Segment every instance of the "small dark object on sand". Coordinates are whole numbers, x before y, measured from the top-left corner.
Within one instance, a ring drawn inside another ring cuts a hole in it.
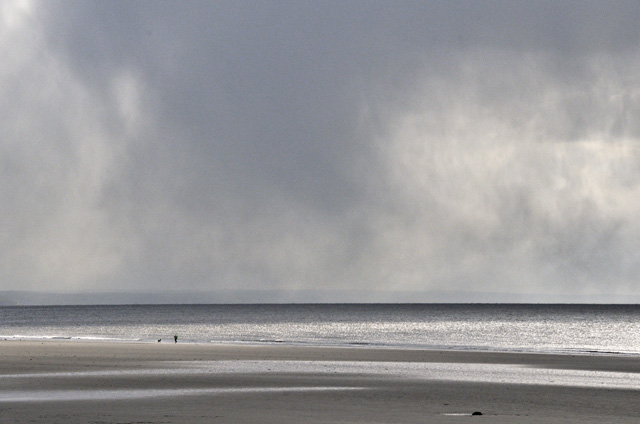
[[[156,340],[158,341],[159,344],[161,341],[161,339]]]
[[[174,342],[177,343],[178,336],[176,335],[174,335]]]
[[[474,416],[478,416],[483,415],[483,413],[479,411],[475,411],[470,415]]]

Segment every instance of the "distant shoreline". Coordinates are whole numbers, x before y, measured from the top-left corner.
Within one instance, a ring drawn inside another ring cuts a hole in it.
[[[176,361],[181,360],[181,354],[185,352],[189,355],[198,354],[207,360],[234,359],[236,354],[245,359],[260,359],[265,353],[290,359],[290,352],[306,357],[310,360],[320,360],[329,355],[338,358],[348,357],[352,360],[361,361],[433,362],[466,363],[476,362],[500,364],[526,365],[564,369],[604,370],[640,373],[640,355],[628,354],[578,352],[568,353],[514,351],[502,350],[444,349],[407,347],[407,348],[353,345],[349,346],[313,345],[286,343],[276,343],[182,342],[174,343],[172,339],[160,343],[148,341],[138,341],[83,339],[60,339],[16,340],[0,339],[0,352],[7,351],[18,355],[21,349],[33,349],[47,353],[72,351],[77,348],[95,353],[110,351],[134,355],[139,351],[169,354]],[[157,360],[166,360],[159,356]]]
[[[447,291],[397,291],[363,290],[320,290],[312,289],[290,290],[222,290],[160,290],[152,292],[132,291],[88,292],[58,292],[11,290],[0,291],[0,306],[64,306],[85,305],[89,306],[144,305],[251,304],[557,304],[634,305],[640,304],[640,295],[632,294],[619,295],[607,294],[590,295],[578,294],[526,294],[491,292]]]
[[[520,355],[534,355],[602,357],[619,357],[640,358],[640,353],[632,352],[623,352],[588,350],[557,351],[513,349],[464,348],[454,347],[405,346],[353,343],[354,344],[313,344],[301,342],[279,341],[196,341],[180,339],[179,345],[225,346],[266,347],[279,347],[333,349],[354,349],[392,351],[415,351],[457,353],[511,354]],[[30,336],[0,336],[0,342],[69,343],[93,343],[116,344],[176,344],[170,339],[152,340],[99,338],[95,337],[49,336],[44,337]]]

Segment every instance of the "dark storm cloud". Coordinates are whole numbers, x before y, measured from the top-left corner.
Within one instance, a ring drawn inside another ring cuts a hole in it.
[[[236,288],[297,289],[466,290],[515,293],[630,292],[637,275],[637,205],[631,200],[640,193],[638,151],[640,95],[639,8],[634,2],[495,2],[158,2],[3,2],[2,57],[9,64],[1,74],[4,139],[2,143],[2,217],[9,229],[2,238],[6,288],[52,286],[62,289],[126,288]]]

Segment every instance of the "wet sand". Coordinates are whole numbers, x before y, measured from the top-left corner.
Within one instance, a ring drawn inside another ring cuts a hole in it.
[[[586,356],[357,348],[329,348],[273,345],[263,346],[165,343],[153,344],[59,341],[0,341],[0,422],[93,423],[451,423],[475,421],[498,423],[637,423],[640,416],[640,358],[623,356]],[[473,411],[481,411],[483,416],[471,416]]]

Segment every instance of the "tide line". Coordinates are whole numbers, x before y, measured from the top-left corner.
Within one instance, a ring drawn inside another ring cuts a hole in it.
[[[134,389],[112,390],[50,390],[28,391],[0,391],[0,403],[19,402],[49,402],[72,401],[111,400],[123,400],[135,398],[139,399],[146,398],[204,395],[237,394],[266,393],[309,392],[368,390],[364,387],[320,386],[317,387],[294,386],[290,387],[256,387],[222,388],[164,389]]]

